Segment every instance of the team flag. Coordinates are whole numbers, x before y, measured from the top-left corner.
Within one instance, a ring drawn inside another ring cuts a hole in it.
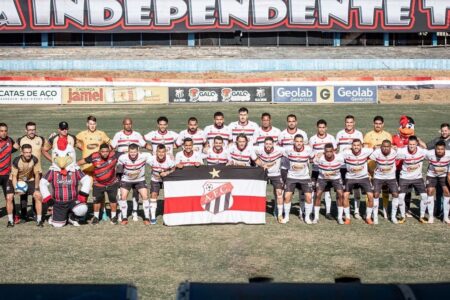
[[[266,182],[264,170],[260,168],[221,166],[202,166],[198,167],[187,167],[177,170],[164,179],[164,223],[169,226],[199,224],[230,223],[265,224],[266,198]]]

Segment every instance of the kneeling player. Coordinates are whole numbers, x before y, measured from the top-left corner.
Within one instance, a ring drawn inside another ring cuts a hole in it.
[[[344,198],[344,207],[338,207],[338,222],[343,225],[342,214],[344,210],[346,219],[345,223],[349,223],[350,216],[349,201],[351,191],[355,188],[362,188],[365,193],[367,194],[368,200],[366,211],[366,224],[373,224],[371,217],[373,208],[373,200],[372,185],[369,178],[368,169],[368,160],[373,151],[371,149],[362,147],[362,141],[359,139],[353,139],[351,149],[344,150],[343,155],[347,171],[345,179],[346,178]]]
[[[150,208],[151,217],[150,221],[152,225],[156,224],[156,220],[157,198],[158,198],[160,189],[163,189],[163,178],[172,173],[175,169],[175,162],[167,154],[165,145],[161,144],[157,146],[156,153],[153,158],[152,165],[151,163],[152,169],[151,184],[150,193],[151,191]]]
[[[327,143],[325,146],[323,155],[317,156],[313,162],[318,166],[319,174],[316,188],[317,192],[314,207],[315,215],[313,223],[317,223],[319,220],[320,207],[322,195],[325,191],[329,191],[333,187],[337,195],[337,206],[343,206],[344,190],[340,169],[344,161],[343,157],[339,154],[335,154],[333,144]],[[350,219],[346,218],[345,224],[349,224]],[[348,206],[348,211],[346,211],[346,215],[350,213]]]
[[[450,206],[449,204],[450,198],[450,194],[449,187],[447,183],[447,172],[449,171],[450,159],[450,151],[446,150],[445,147],[446,145],[444,141],[438,141],[435,145],[435,150],[429,150],[426,156],[429,162],[426,181],[427,185],[428,202],[434,203],[434,196],[436,189],[438,185],[442,188],[444,199],[443,207],[444,211],[443,221],[447,224],[450,224],[449,215]],[[429,214],[433,212],[429,212]]]

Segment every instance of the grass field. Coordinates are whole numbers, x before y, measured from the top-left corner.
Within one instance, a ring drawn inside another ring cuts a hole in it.
[[[332,282],[337,276],[359,276],[364,283],[405,283],[450,281],[449,255],[450,251],[450,228],[439,221],[432,225],[422,225],[410,218],[406,224],[395,226],[381,218],[379,226],[368,226],[354,219],[351,226],[338,226],[336,222],[321,217],[321,224],[309,227],[292,216],[290,224],[278,225],[268,213],[266,226],[241,225],[164,227],[160,215],[157,226],[146,227],[140,222],[124,226],[115,226],[104,223],[97,226],[68,227],[57,230],[48,226],[40,230],[31,222],[6,230],[6,217],[0,218],[0,244],[2,272],[0,283],[134,283],[138,288],[141,299],[174,298],[178,284],[183,281],[246,282],[251,276],[271,276],[277,282]],[[63,120],[69,122],[71,134],[84,130],[86,115],[97,115],[99,127],[111,136],[121,128],[121,119],[126,116],[133,117],[135,130],[145,133],[154,129],[158,115],[167,115],[170,120],[170,127],[177,131],[183,130],[188,117],[197,116],[202,127],[211,123],[213,113],[219,109],[225,113],[227,123],[236,120],[238,105],[202,105],[198,106],[157,106],[39,107],[0,107],[0,121],[9,124],[11,137],[16,138],[23,133],[24,124],[30,120],[37,122],[40,134],[47,136],[57,128],[57,123]],[[407,114],[415,119],[417,135],[426,141],[438,135],[439,124],[449,121],[450,105],[419,105],[249,105],[251,119],[257,121],[261,113],[267,111],[272,114],[275,126],[284,128],[286,114],[295,113],[299,118],[299,127],[313,135],[316,121],[322,117],[328,121],[330,133],[334,134],[342,128],[345,114],[356,115],[358,129],[364,132],[371,130],[373,117],[378,114],[385,117],[386,129],[392,133],[396,132],[400,114]],[[4,216],[4,201],[1,195],[2,216]]]

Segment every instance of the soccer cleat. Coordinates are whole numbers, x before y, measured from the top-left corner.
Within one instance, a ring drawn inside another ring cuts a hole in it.
[[[284,222],[282,215],[279,215],[277,218],[277,220],[279,224],[283,224]]]
[[[398,224],[398,221],[396,217],[392,217],[391,220],[393,224]]]
[[[118,217],[116,216],[112,218],[111,219],[111,224],[113,225],[117,225],[118,223]]]
[[[98,225],[100,221],[99,220],[98,218],[94,216],[91,221],[91,224],[94,225]]]
[[[313,223],[310,218],[311,217],[305,217],[304,222],[305,220],[305,223],[309,225],[313,224]]]
[[[398,220],[398,224],[404,224],[406,222],[406,218],[404,217],[400,217]]]
[[[371,225],[375,224],[374,223],[370,217],[369,217],[365,219],[366,224]]]
[[[144,225],[150,225],[150,220],[146,218],[144,218],[143,223],[144,221]]]
[[[132,219],[135,223],[136,222],[140,219],[138,219],[138,215],[137,211],[133,211],[132,214]]]
[[[408,218],[412,218],[413,216],[411,211],[409,209],[406,213],[406,217]]]
[[[340,218],[338,218],[338,224],[340,225],[344,225],[344,221]]]
[[[157,219],[155,218],[156,219],[151,219],[150,222],[151,225],[156,225],[157,223]]]
[[[105,210],[102,215],[102,221],[108,221],[109,219],[109,218],[107,214]]]
[[[374,225],[378,225],[379,222],[377,217],[376,216],[373,220]]]
[[[312,220],[312,224],[318,224],[319,220],[320,219],[315,218]]]
[[[128,219],[127,218],[123,218],[121,222],[121,225],[127,225],[128,223]]]
[[[14,227],[14,222],[12,222],[8,221],[7,226],[7,228],[11,228]]]
[[[428,219],[428,224],[433,224],[434,222],[434,217],[432,216],[431,215]]]
[[[419,222],[422,224],[426,224],[427,222],[427,221],[424,217],[420,217]]]
[[[286,217],[283,219],[283,223],[286,224],[290,221],[289,217]]]
[[[446,218],[442,221],[446,224],[450,224],[450,219]]]
[[[53,226],[53,222],[52,217],[51,215],[48,220],[48,224]]]
[[[331,213],[327,213],[325,217],[326,217],[326,219],[330,220],[334,220],[334,219]]]
[[[354,217],[355,219],[360,220],[362,219],[361,215],[357,212],[355,212]]]
[[[15,215],[14,218],[14,224],[20,224],[21,222],[21,218],[17,215]]]
[[[69,217],[68,219],[68,223],[76,227],[80,227],[81,226],[78,221],[73,219]]]
[[[40,221],[36,223],[36,226],[39,227],[44,227],[44,225],[43,221]]]
[[[350,225],[351,223],[351,222],[350,218],[345,218],[344,221],[345,226],[346,225]]]

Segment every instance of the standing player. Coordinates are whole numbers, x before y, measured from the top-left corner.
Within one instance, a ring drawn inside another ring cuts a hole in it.
[[[296,188],[298,188],[302,190],[305,196],[305,217],[304,219],[307,224],[312,224],[310,217],[313,209],[312,196],[312,184],[309,172],[309,164],[315,156],[313,151],[310,146],[304,144],[304,139],[301,134],[297,134],[294,138],[294,144],[291,148],[286,150],[284,155],[288,161],[288,172],[285,186],[284,207],[285,218],[282,220],[282,213],[283,205],[278,205],[278,221],[281,223],[285,223],[289,221],[289,215],[293,194]],[[302,214],[300,210],[300,218]]]
[[[145,181],[145,165],[151,165],[153,161],[152,157],[150,153],[140,153],[138,145],[133,143],[128,146],[128,152],[121,155],[118,160],[118,169],[122,171],[122,174],[120,186],[121,196],[119,202],[121,210],[121,225],[127,225],[128,223],[127,213],[128,209],[128,205],[126,200],[131,189],[136,189],[143,200],[144,220],[145,226],[150,224],[149,216],[150,210],[150,203],[148,197],[147,185]]]
[[[158,129],[150,132],[144,135],[144,139],[152,146],[152,153],[155,153],[158,145],[161,144],[165,145],[166,149],[166,153],[173,158],[174,156],[173,150],[176,148],[176,142],[178,138],[178,134],[173,131],[168,130],[168,126],[169,122],[167,117],[162,116],[157,119],[157,123]]]
[[[375,163],[373,178],[374,193],[373,214],[373,220],[374,224],[378,224],[378,215],[379,199],[383,186],[387,187],[387,192],[392,194],[392,206],[391,219],[393,223],[405,223],[405,206],[404,202],[400,203],[398,197],[398,192],[399,190],[396,178],[396,164],[397,154],[396,150],[392,149],[392,144],[390,140],[384,140],[381,145],[381,147],[375,150],[370,156],[370,160]],[[402,219],[397,220],[396,215],[397,207],[400,207]]]
[[[49,151],[57,147],[58,141],[60,138],[67,139],[68,144],[74,147],[77,144],[76,137],[68,132],[69,130],[69,125],[67,122],[63,121],[59,123],[58,128],[58,133],[52,133],[48,139],[48,143],[44,144],[44,146],[42,150],[42,153],[47,160],[51,162],[52,160],[51,155]]]
[[[228,162],[228,150],[224,148],[224,141],[222,137],[218,135],[214,137],[214,141],[213,146],[208,148],[206,155],[205,154],[206,158],[207,165],[226,165]]]
[[[186,166],[193,166],[197,167],[203,164],[203,160],[201,152],[193,151],[193,140],[190,138],[185,138],[183,144],[183,151],[178,152],[176,155],[175,159],[175,163],[177,168],[182,168]]]
[[[341,154],[335,154],[335,146],[331,143],[329,143],[324,146],[324,153],[316,155],[314,162],[318,167],[319,172],[316,189],[316,197],[314,200],[314,209],[315,215],[313,223],[317,223],[319,220],[319,216],[321,200],[321,196],[325,191],[329,191],[332,186],[337,194],[337,207],[343,207],[343,197],[344,187],[340,172],[341,167],[344,162],[344,160]],[[349,207],[345,212],[346,218],[343,222],[345,224],[350,224]]]
[[[363,135],[360,130],[355,129],[355,119],[353,115],[347,115],[345,118],[345,128],[338,132],[336,136],[336,139],[339,153],[343,153],[346,149],[351,149],[352,143],[354,139],[358,139],[363,141]],[[361,219],[360,212],[359,213],[360,193],[358,188],[353,191],[349,191],[354,193],[354,217],[357,219]],[[347,170],[344,165],[342,169],[341,167],[341,172],[342,178],[345,184],[345,174]]]
[[[280,223],[282,223],[283,201],[283,190],[284,184],[281,178],[280,168],[281,164],[281,158],[284,156],[285,152],[284,148],[277,146],[274,140],[271,136],[267,136],[269,137],[265,137],[264,143],[262,146],[255,148],[255,152],[259,160],[259,165],[268,171],[268,178],[273,187],[273,191],[275,198],[276,205],[273,205],[274,209],[277,208],[278,214],[277,218]],[[287,215],[287,220],[289,220],[289,210],[286,215]],[[289,204],[290,207],[290,201]]]
[[[363,189],[368,197],[368,201],[366,211],[366,224],[373,224],[371,216],[372,216],[373,204],[373,188],[369,178],[368,167],[368,160],[373,151],[372,149],[362,147],[362,141],[359,139],[354,139],[352,143],[351,149],[344,150],[343,155],[346,167],[345,187],[344,200],[344,208],[338,206],[338,220],[342,225],[342,212],[345,211],[346,218],[349,218],[350,214],[349,209],[349,202],[350,192],[356,187]]]
[[[271,115],[266,112],[261,115],[261,125],[258,129],[257,133],[256,134],[256,139],[255,146],[264,146],[266,137],[270,137],[273,139],[274,143],[278,143],[278,138],[281,132],[278,128],[272,126],[272,122]]]
[[[92,165],[93,185],[94,218],[92,219],[91,224],[95,225],[99,223],[100,219],[99,215],[101,206],[105,199],[105,192],[108,196],[111,209],[111,223],[115,225],[118,224],[117,211],[117,197],[119,186],[119,182],[116,175],[116,167],[120,153],[112,151],[107,143],[104,143],[99,146],[99,151],[95,152],[84,158],[78,161],[78,165],[83,165],[88,164]]]
[[[177,147],[181,147],[185,138],[190,138],[193,140],[194,146],[194,151],[198,152],[203,153],[203,148],[207,141],[204,133],[203,130],[198,128],[198,122],[197,118],[191,116],[188,120],[188,128],[180,132],[176,141],[176,145]]]
[[[405,196],[410,187],[414,187],[416,191],[420,194],[421,199],[420,204],[420,217],[419,221],[422,223],[426,223],[425,217],[425,213],[428,208],[428,215],[429,213],[428,223],[433,223],[434,221],[433,215],[434,211],[434,202],[428,200],[424,182],[422,175],[422,170],[423,162],[427,154],[427,150],[418,147],[418,140],[416,136],[409,136],[408,147],[399,149],[397,159],[402,159],[403,161],[399,182],[400,190],[399,199],[400,205],[404,204]]]
[[[249,142],[247,136],[242,133],[236,137],[236,141],[228,150],[229,153],[227,165],[242,166],[251,166],[252,161],[256,162],[257,158],[255,151],[252,146]]]
[[[335,138],[331,135],[327,133],[327,121],[321,119],[316,122],[317,133],[309,138],[309,144],[312,149],[316,154],[320,154],[324,152],[324,145],[331,143],[336,150],[337,144]],[[325,196],[326,218],[332,221],[333,217],[331,215],[331,196],[329,192],[325,192]],[[313,164],[312,169],[312,180],[315,187],[316,185],[317,179],[319,175],[318,165]]]
[[[434,195],[436,191],[436,187],[439,185],[442,189],[444,198],[444,213],[443,220],[446,224],[450,224],[449,216],[449,206],[450,196],[449,187],[447,183],[447,176],[449,171],[450,163],[450,151],[445,149],[446,145],[445,141],[441,141],[436,142],[434,150],[428,150],[426,157],[429,162],[426,181],[427,185],[428,202],[434,203]],[[433,213],[429,211],[429,214]]]
[[[238,121],[233,122],[229,124],[229,128],[232,134],[233,142],[236,142],[238,135],[243,134],[247,137],[248,143],[253,144],[256,142],[257,134],[259,127],[255,122],[249,120],[249,113],[247,107],[241,107],[238,112],[239,113],[239,117]]]
[[[7,227],[14,227],[13,211],[14,205],[14,193],[12,185],[10,182],[9,176],[11,171],[12,153],[17,151],[14,147],[14,142],[12,138],[8,136],[8,126],[4,123],[0,123],[0,183],[2,187],[3,193],[6,200],[6,207],[7,211],[12,211],[8,215],[9,221]],[[19,223],[21,219],[17,218],[17,223]]]
[[[229,142],[233,141],[232,140],[232,135],[227,125],[224,125],[224,114],[221,112],[217,112],[215,113],[214,114],[214,124],[206,126],[204,130],[204,133],[206,137],[208,144],[209,147],[213,147],[214,142],[214,138],[217,136],[221,137],[223,141],[223,147],[227,149]]]
[[[163,178],[172,173],[175,169],[175,162],[167,154],[165,145],[161,144],[157,146],[156,154],[154,154],[153,159],[151,166],[152,167],[151,184],[150,190],[151,194],[150,205],[150,211],[151,215],[150,222],[152,225],[156,224],[156,219],[157,199],[159,195],[160,190],[163,189]]]

